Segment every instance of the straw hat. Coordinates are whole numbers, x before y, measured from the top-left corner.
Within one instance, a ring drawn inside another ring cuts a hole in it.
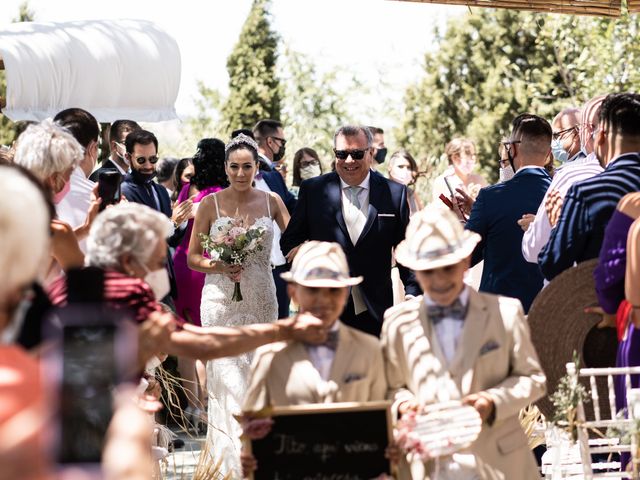
[[[468,257],[472,252],[481,239],[480,235],[468,230],[464,230],[459,220],[451,211],[432,206],[430,206],[415,214],[411,219],[406,232],[406,238],[397,246],[395,255],[397,262],[415,271],[427,270],[455,264]]]
[[[585,308],[598,305],[593,278],[593,271],[599,260],[594,259],[582,263],[563,272],[547,285],[536,297],[529,312],[528,319],[533,343],[539,356],[542,368],[547,378],[547,391],[550,395],[556,390],[558,382],[566,373],[566,363],[573,361],[573,351],[577,352],[580,359],[580,367],[615,367],[617,344],[616,330],[611,328],[598,329],[594,328],[602,319],[600,315],[583,313]],[[601,413],[605,414],[609,412],[606,377],[598,380]],[[553,407],[547,396],[537,402],[537,406],[548,419],[552,417]],[[584,405],[587,415],[591,415],[593,408],[591,402]],[[591,389],[584,377],[581,381],[589,391]]]
[[[301,246],[295,257],[290,271],[280,275],[286,281],[309,287],[324,287],[329,288],[353,286],[362,282],[363,277],[350,277],[348,263],[345,255],[339,244],[332,242],[308,241]]]

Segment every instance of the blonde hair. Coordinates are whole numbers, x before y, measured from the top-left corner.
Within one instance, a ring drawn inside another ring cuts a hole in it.
[[[51,120],[45,120],[37,124],[29,125],[23,133],[19,136],[14,157],[14,162],[28,169],[42,181],[47,179],[56,173],[61,174],[68,170],[77,166],[84,157],[84,149],[80,144],[68,131]]]
[[[0,237],[0,270],[3,276],[0,285],[0,303],[4,302],[9,294],[22,287],[27,286],[35,280],[49,254],[50,220],[48,208],[42,191],[29,179],[15,167],[0,165],[0,189],[3,193],[0,202],[0,224],[3,233]]]
[[[475,144],[471,139],[465,138],[455,138],[448,143],[445,148],[445,153],[447,156],[449,163],[452,164],[453,163],[452,159],[454,155],[459,155],[463,153],[470,155],[474,154],[476,149]]]

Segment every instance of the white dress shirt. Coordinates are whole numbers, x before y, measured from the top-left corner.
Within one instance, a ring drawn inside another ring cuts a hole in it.
[[[452,318],[446,317],[437,323],[433,324],[434,331],[436,335],[438,342],[447,361],[450,364],[455,355],[459,339],[466,321]],[[468,288],[470,287],[465,286],[459,296],[459,300],[465,308],[469,301],[469,295]],[[423,297],[424,301],[427,306],[436,306],[437,304],[425,293]]]
[[[70,178],[70,190],[60,203],[56,204],[56,212],[59,219],[67,223],[74,229],[84,224],[91,202],[91,194],[95,184],[86,177],[84,171],[78,166],[73,171]],[[86,250],[86,240],[80,241],[80,248],[84,253]]]
[[[370,171],[363,181],[358,185],[361,189],[357,195],[358,200],[360,204],[360,210],[355,206],[351,200],[351,195],[349,189],[350,186],[340,178],[341,189],[342,209],[343,215],[352,244],[355,245],[366,223],[369,205],[370,187]],[[361,293],[359,285],[351,286],[351,295],[353,299],[355,314],[357,315],[368,310]]]
[[[308,344],[305,345],[312,364],[320,374],[323,380],[327,381],[329,378],[333,361],[335,356],[335,351],[323,345],[314,345]],[[339,327],[339,320],[337,320],[331,329],[331,331],[336,331]]]
[[[545,206],[549,191],[558,190],[563,199],[570,187],[575,183],[595,176],[603,171],[595,155],[591,154],[583,159],[578,159],[571,163],[565,164],[562,168],[557,170],[547,191],[536,213],[535,218],[524,234],[522,241],[522,253],[525,260],[531,263],[538,263],[538,255],[549,239],[552,228],[549,221]]]
[[[273,221],[273,242],[271,248],[270,260],[273,267],[284,265],[286,263],[286,259],[280,248],[280,240],[282,233],[276,221]],[[255,178],[254,180],[256,189],[267,192],[273,192],[263,178]]]

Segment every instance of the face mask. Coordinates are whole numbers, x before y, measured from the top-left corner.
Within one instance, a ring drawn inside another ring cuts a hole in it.
[[[508,166],[509,167],[503,168],[501,166],[499,173],[499,180],[502,184],[503,183],[513,178],[515,174],[512,167]]]
[[[569,154],[564,148],[560,140],[556,139],[551,141],[551,147],[552,153],[555,159],[562,163],[567,162],[569,158]]]
[[[474,169],[475,165],[475,161],[471,160],[469,161],[462,161],[457,167],[463,174],[468,175],[472,173]]]
[[[132,169],[131,174],[131,175],[133,179],[136,183],[147,183],[154,179],[155,178],[157,174],[154,170],[154,173],[144,174],[139,171],[135,169]]]
[[[302,180],[304,180],[316,177],[321,175],[321,170],[319,165],[309,165],[304,167],[300,168],[300,176]]]
[[[158,270],[150,271],[143,265],[147,273],[144,278],[144,280],[152,290],[157,300],[160,301],[169,293],[171,288],[167,271],[164,267]]]
[[[70,189],[70,180],[66,181],[62,190],[54,194],[53,199],[54,204],[59,204],[66,196],[69,193]]]
[[[375,160],[378,164],[382,164],[385,160],[387,153],[387,148],[380,148],[376,150]]]
[[[402,168],[404,169],[396,169],[394,168],[391,176],[393,180],[404,185],[408,185],[413,179],[412,172],[408,169]]]
[[[273,153],[273,162],[278,162],[284,157],[285,153],[285,146],[281,144],[278,150],[278,151]]]

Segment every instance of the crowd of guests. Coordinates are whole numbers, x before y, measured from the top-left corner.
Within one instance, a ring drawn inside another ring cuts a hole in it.
[[[183,159],[161,158],[158,137],[132,120],[118,120],[110,126],[107,158],[98,166],[100,126],[90,112],[74,107],[24,129],[12,149],[0,152],[2,195],[0,257],[6,279],[0,287],[0,363],[16,380],[0,380],[0,478],[18,478],[13,473],[27,464],[20,479],[55,478],[48,427],[54,420],[38,362],[54,344],[47,332],[65,326],[47,313],[82,304],[103,305],[136,324],[137,356],[132,366],[139,386],[120,395],[104,443],[103,465],[108,478],[150,478],[158,468],[150,449],[162,456],[162,447],[154,437],[154,415],[160,407],[155,371],[168,354],[176,359],[187,401],[182,407],[189,424],[207,431],[210,452],[224,474],[237,479],[260,468],[252,454],[241,449],[240,436],[263,437],[269,429],[252,429],[252,412],[275,406],[390,399],[396,420],[435,403],[457,400],[475,409],[484,424],[474,445],[437,462],[407,455],[399,438],[385,451],[401,478],[429,478],[436,468],[454,478],[539,478],[536,463],[518,420],[519,411],[545,394],[545,376],[530,338],[526,315],[539,292],[555,277],[579,262],[600,258],[594,274],[603,327],[618,328],[620,366],[638,365],[638,221],[640,206],[640,95],[624,93],[595,97],[579,108],[572,106],[558,113],[551,123],[536,114],[518,114],[507,137],[496,140],[500,181],[492,186],[477,172],[476,147],[471,139],[455,138],[445,146],[448,168],[431,184],[432,198],[421,198],[413,187],[424,174],[411,154],[402,149],[388,156],[382,128],[344,125],[334,132],[332,159],[323,159],[310,147],[294,153],[288,175],[285,125],[265,118],[251,128],[238,128],[228,139],[202,138],[192,156]],[[242,264],[227,264],[204,250],[201,238],[218,233],[229,221],[262,229],[265,247]],[[238,284],[244,299],[233,300]],[[234,419],[244,411],[245,423]],[[619,408],[627,406],[622,393]]]

